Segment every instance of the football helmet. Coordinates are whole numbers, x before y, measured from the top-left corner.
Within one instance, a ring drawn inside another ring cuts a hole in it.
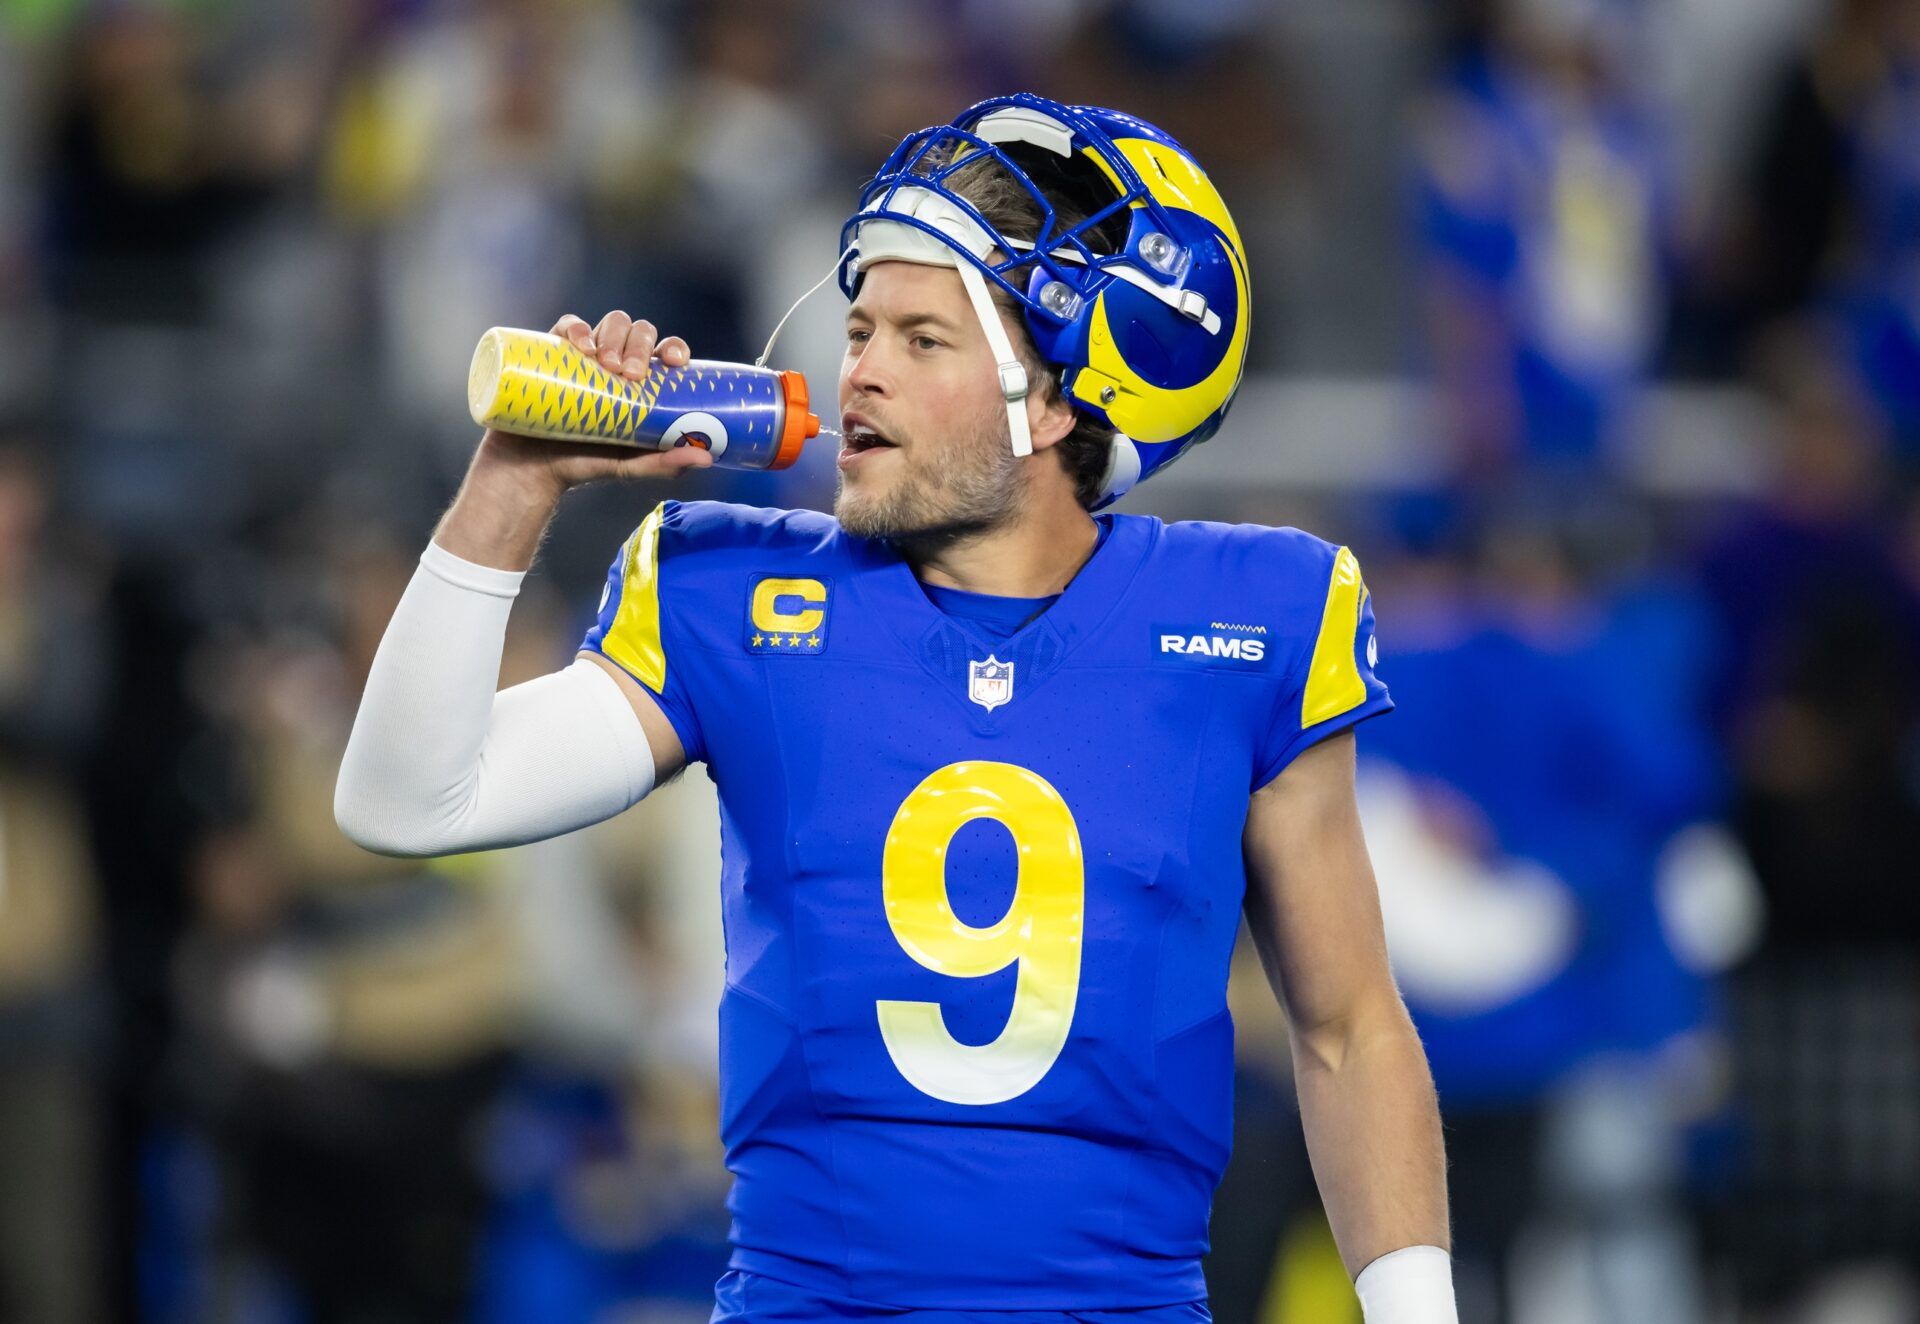
[[[989,297],[988,281],[1015,299],[1040,357],[1058,368],[1067,400],[1118,431],[1098,507],[1106,505],[1218,430],[1242,378],[1250,326],[1249,279],[1243,245],[1225,203],[1194,157],[1160,129],[1127,114],[1019,93],[980,101],[949,124],[924,129],[904,138],[862,193],[857,210],[842,229],[839,281],[851,299],[866,268],[883,259],[956,267],[994,351],[1016,455],[1032,452],[1023,406],[1029,383]],[[1042,226],[1030,242],[1002,235],[949,183],[956,172],[979,164],[991,157],[1038,205]],[[1090,215],[1063,225],[1054,199],[1015,158],[1037,159],[1030,148],[1055,155],[1065,167],[1084,161],[1096,198]]]

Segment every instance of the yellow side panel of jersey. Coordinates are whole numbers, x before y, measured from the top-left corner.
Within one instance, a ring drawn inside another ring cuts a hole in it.
[[[1367,697],[1367,689],[1356,659],[1356,641],[1362,605],[1367,594],[1356,556],[1343,546],[1336,555],[1317,639],[1304,690],[1300,723],[1302,730],[1343,714],[1364,703]]]
[[[653,510],[626,545],[620,602],[613,622],[602,643],[602,651],[657,693],[665,688],[667,665],[662,638],[658,591],[658,536],[664,513],[664,503]]]

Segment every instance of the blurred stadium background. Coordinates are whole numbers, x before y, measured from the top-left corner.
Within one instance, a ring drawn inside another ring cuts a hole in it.
[[[685,335],[702,357],[751,358],[781,307],[825,270],[853,190],[901,134],[1012,87],[1135,110],[1183,138],[1221,182],[1251,251],[1258,312],[1249,379],[1226,431],[1126,504],[1165,516],[1295,523],[1355,546],[1369,572],[1397,714],[1362,730],[1363,794],[1399,975],[1431,1051],[1450,1135],[1463,1320],[1876,1324],[1920,1319],[1920,488],[1920,5],[1898,0],[707,0],[676,6],[591,0],[0,0],[0,1319],[28,1324],[695,1323],[724,1262],[724,1175],[714,1133],[717,827],[710,783],[697,772],[602,828],[532,848],[416,866],[361,854],[334,830],[330,788],[371,649],[476,436],[463,411],[464,366],[479,331],[622,307]],[[1358,1320],[1305,1170],[1278,1014],[1251,961],[1240,976],[1239,1156],[1217,1202],[1210,1276],[1222,1324]],[[516,613],[508,680],[561,665],[578,639],[611,552],[661,491],[577,493]],[[677,493],[816,507],[832,499],[826,445],[787,475],[701,474]],[[780,355],[831,401],[841,305],[828,293],[807,306]]]

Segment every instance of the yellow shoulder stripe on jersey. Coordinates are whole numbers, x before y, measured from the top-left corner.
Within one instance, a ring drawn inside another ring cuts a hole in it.
[[[664,502],[648,516],[627,543],[621,581],[621,597],[614,620],[602,642],[602,651],[657,693],[664,692],[667,666],[661,632],[657,571],[658,535],[664,512]]]
[[[1304,690],[1300,724],[1303,729],[1348,712],[1364,702],[1368,694],[1356,660],[1356,639],[1362,606],[1367,593],[1355,555],[1343,546],[1336,554],[1318,636]]]

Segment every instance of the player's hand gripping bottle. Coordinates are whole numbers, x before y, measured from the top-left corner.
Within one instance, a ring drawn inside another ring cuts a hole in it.
[[[783,469],[797,460],[805,440],[818,434],[821,420],[809,411],[807,386],[801,374],[738,363],[695,359],[678,368],[654,360],[644,380],[635,382],[608,370],[560,336],[497,326],[482,336],[471,364],[468,389],[470,412],[477,425],[549,440],[598,442],[660,451],[690,444],[708,450],[716,464],[734,468]]]

